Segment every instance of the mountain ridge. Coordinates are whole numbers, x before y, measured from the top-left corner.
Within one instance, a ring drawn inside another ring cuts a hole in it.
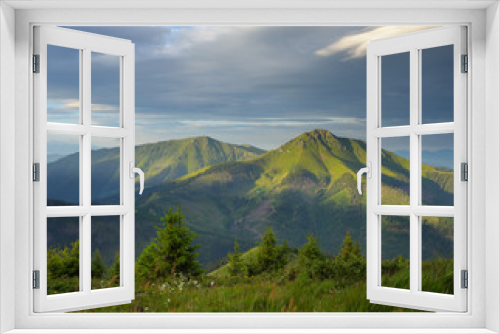
[[[144,170],[146,177],[146,183],[150,186],[181,176],[212,164],[228,161],[249,159],[266,151],[250,145],[246,146],[230,144],[205,136],[170,140],[136,146],[136,166]],[[103,148],[97,150],[93,150],[91,154],[92,164],[92,201],[104,204],[117,204],[114,202],[102,201],[102,199],[112,196],[119,191],[119,164],[120,154],[118,148]],[[61,200],[78,203],[78,192],[69,190],[73,186],[78,184],[79,153],[75,153],[48,164],[48,198]],[[69,184],[65,183],[64,180],[69,180]]]

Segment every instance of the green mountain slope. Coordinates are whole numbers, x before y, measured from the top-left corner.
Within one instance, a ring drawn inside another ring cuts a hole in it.
[[[209,137],[198,137],[176,140],[172,140],[143,145],[136,147],[136,165],[144,171],[146,176],[146,185],[150,187],[157,185],[165,181],[171,180],[213,164],[230,161],[237,161],[250,159],[264,153],[265,151],[249,145],[235,145],[221,142]],[[92,150],[92,200],[103,203],[116,204],[116,201],[102,201],[106,198],[115,195],[119,189],[119,163],[120,153],[118,148]],[[78,192],[73,189],[78,185],[78,171],[79,159],[78,154],[73,154],[48,164],[48,198],[74,203],[78,202]]]
[[[136,206],[137,238],[138,252],[148,243],[161,216],[172,206],[182,206],[189,227],[199,235],[197,241],[202,244],[200,259],[210,268],[216,266],[217,261],[231,251],[235,237],[243,250],[253,247],[267,226],[271,226],[280,240],[286,239],[293,248],[305,243],[308,232],[317,233],[322,249],[336,253],[347,231],[364,246],[366,218],[365,197],[358,194],[356,188],[356,172],[365,165],[366,146],[363,141],[337,137],[325,130],[315,130],[301,135],[278,148],[251,160],[213,165],[175,180],[165,182],[158,186],[146,189],[143,196],[137,198]],[[409,161],[390,152],[384,151],[382,159],[383,171],[383,196],[390,205],[408,202],[409,177]],[[432,187],[431,197],[449,201],[453,173],[441,171],[424,165],[423,182]],[[439,223],[425,232],[432,236],[427,240],[451,242],[439,232]],[[395,248],[405,255],[404,240]],[[402,231],[393,231],[396,235]]]

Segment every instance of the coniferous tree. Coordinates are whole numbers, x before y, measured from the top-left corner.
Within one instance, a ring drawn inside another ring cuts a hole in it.
[[[110,266],[108,273],[108,277],[110,278],[114,278],[118,280],[120,279],[120,254],[117,252],[115,255],[115,259],[114,263]]]
[[[239,250],[239,245],[237,241],[235,241],[234,248],[234,253],[230,253],[229,255],[228,270],[230,275],[238,277],[245,276],[247,270],[246,265],[243,260],[241,256],[241,254]]]
[[[197,276],[202,273],[201,264],[196,260],[199,254],[195,251],[201,246],[192,244],[196,234],[188,229],[184,224],[184,219],[180,208],[175,212],[170,208],[168,213],[161,219],[163,226],[157,229],[155,238],[144,250],[138,260],[137,265],[137,275],[141,278],[149,279],[154,278],[164,278],[173,277],[175,273],[181,273],[188,276]]]
[[[341,247],[340,255],[339,256],[345,261],[358,258],[362,256],[361,248],[358,242],[353,243],[349,231],[346,231],[346,236]]]
[[[79,241],[77,240],[68,247],[60,248],[62,247],[50,247],[47,251],[47,293],[49,294],[71,292],[79,291],[79,267],[80,262],[79,255]]]
[[[331,270],[329,270],[329,262],[325,255],[321,253],[320,247],[318,243],[318,239],[311,233],[307,236],[307,243],[303,247],[299,249],[299,264],[303,273],[307,278],[314,279],[323,279],[331,277]]]
[[[366,260],[362,253],[361,248],[358,242],[353,243],[349,233],[347,230],[346,236],[341,247],[340,253],[335,259],[335,276],[340,277],[349,281],[354,280],[359,280],[363,278],[366,274]]]
[[[98,249],[96,249],[91,260],[91,277],[93,278],[100,279],[104,278],[104,276],[106,271],[106,267],[104,263],[103,262],[102,258]]]
[[[48,276],[55,279],[62,278],[79,277],[79,265],[80,261],[79,256],[79,241],[77,240],[68,247],[61,248],[59,247],[52,247],[48,249],[47,254],[47,266]]]
[[[275,271],[282,268],[286,265],[286,256],[284,247],[278,245],[277,240],[273,231],[271,228],[268,228],[263,236],[258,248],[255,265],[252,271],[256,274],[268,271]]]
[[[300,264],[306,266],[315,261],[319,261],[325,258],[324,257],[318,244],[318,240],[314,235],[310,233],[307,238],[308,241],[303,247],[299,249],[299,260]]]

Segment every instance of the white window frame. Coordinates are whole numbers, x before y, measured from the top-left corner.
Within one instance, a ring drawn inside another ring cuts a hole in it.
[[[9,125],[15,128],[15,147],[6,141],[13,131],[0,132],[0,181],[15,187],[15,203],[9,202],[11,191],[2,186],[0,190],[0,238],[1,300],[0,307],[1,331],[16,329],[16,333],[58,332],[68,333],[83,329],[88,333],[102,332],[106,329],[129,333],[142,332],[147,328],[154,329],[158,332],[180,332],[181,328],[193,330],[181,332],[209,332],[215,333],[252,332],[296,333],[300,332],[319,333],[335,332],[370,333],[420,333],[488,333],[500,331],[499,313],[500,309],[500,263],[499,259],[500,177],[497,172],[500,161],[500,137],[498,133],[500,100],[497,93],[500,89],[500,12],[497,5],[490,2],[437,1],[433,2],[403,1],[394,2],[380,1],[367,3],[361,2],[294,2],[277,0],[273,3],[244,1],[238,3],[238,9],[222,1],[215,1],[215,9],[207,9],[206,3],[194,1],[181,10],[176,2],[134,4],[155,9],[102,9],[113,5],[92,1],[77,2],[79,10],[59,7],[72,4],[8,1],[1,4],[0,25],[9,29],[0,29],[0,67],[2,71],[0,91],[0,131]],[[469,36],[470,74],[468,80],[470,90],[468,98],[469,110],[468,131],[472,134],[468,143],[470,153],[469,214],[471,242],[468,246],[470,270],[468,296],[469,304],[468,313],[402,314],[365,314],[361,313],[315,314],[79,314],[33,314],[31,279],[32,260],[30,256],[33,215],[31,199],[32,189],[31,176],[32,136],[31,64],[32,26],[37,24],[72,25],[204,25],[401,25],[468,25]],[[484,171],[492,172],[487,184]],[[14,12],[9,6],[25,7]],[[15,182],[10,181],[11,174],[15,169]],[[15,226],[8,220],[9,216],[15,218]],[[9,203],[14,205],[14,212],[8,210]],[[15,159],[15,165],[9,164],[7,159]],[[6,96],[15,93],[15,100]],[[11,33],[15,29],[15,42]],[[15,75],[11,69],[15,65]]]
[[[34,200],[34,270],[39,270],[39,288],[34,290],[34,312],[71,311],[127,303],[134,299],[135,287],[135,225],[135,206],[134,179],[130,177],[129,171],[135,164],[135,92],[134,88],[135,46],[131,41],[57,27],[38,26],[34,28],[34,54],[39,55],[39,72],[33,76],[34,90],[34,162],[39,163],[39,181],[33,184]],[[78,49],[80,72],[79,124],[68,124],[47,122],[47,45]],[[75,292],[47,295],[47,219],[55,217],[75,217],[79,219],[79,244],[80,250],[79,291]],[[47,134],[58,134],[71,135],[79,140],[80,204],[73,206],[47,206]],[[120,65],[119,82],[120,92],[119,127],[94,126],[91,120],[91,59],[93,51],[118,57]],[[120,220],[119,236],[120,278],[119,287],[91,290],[91,242],[92,218],[97,216],[118,216]],[[119,140],[120,157],[119,162],[120,176],[119,185],[120,201],[118,205],[91,205],[91,140],[96,137],[114,138]]]
[[[367,180],[367,297],[373,303],[405,307],[407,304],[416,309],[464,312],[467,308],[467,290],[462,288],[460,278],[462,270],[467,270],[467,182],[461,180],[460,163],[467,163],[467,133],[466,129],[467,101],[467,73],[462,73],[461,56],[467,54],[466,27],[458,26],[437,28],[371,41],[367,48],[367,160],[371,176]],[[422,232],[421,218],[426,217],[454,217],[454,249],[453,253],[454,265],[454,295],[426,292],[421,290],[422,277],[421,273],[422,259]],[[454,121],[445,123],[422,124],[422,50],[446,45],[453,45],[453,78]],[[454,134],[454,206],[444,206],[422,205],[422,160],[421,155],[422,135]],[[381,222],[382,216],[398,216],[409,217],[409,234],[410,290],[385,287],[381,285],[382,253],[382,233]],[[382,120],[383,114],[381,98],[382,85],[381,76],[384,70],[382,66],[382,57],[389,55],[404,53],[409,53],[409,125],[383,127]],[[381,174],[382,162],[381,156],[383,138],[402,137],[409,139],[410,175],[409,205],[384,205],[381,200],[382,180]]]

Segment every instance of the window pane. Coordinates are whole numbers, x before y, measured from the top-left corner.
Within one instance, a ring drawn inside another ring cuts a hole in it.
[[[385,287],[390,287],[404,289],[410,289],[410,262],[409,258],[410,246],[410,217],[406,216],[382,216],[381,220],[382,228],[382,264],[381,273],[382,278],[381,285]]]
[[[422,149],[422,205],[450,206],[454,205],[454,134],[438,134],[436,135],[425,135],[421,137]]]
[[[410,103],[410,52],[381,56],[381,122],[383,127],[409,125]]]
[[[91,224],[92,229],[91,236],[92,260],[91,271],[93,290],[120,286],[120,234],[121,216],[93,216]]]
[[[92,149],[91,158],[92,162],[91,177],[91,193],[92,197],[91,201],[92,205],[120,205],[120,149],[121,139],[115,138],[92,137]]]
[[[57,46],[47,45],[47,122],[63,123],[78,124],[80,119],[79,115],[80,95],[80,73],[80,50]]]
[[[79,235],[80,217],[64,217],[60,218],[47,218],[47,295],[75,292],[80,291],[79,282],[79,269],[80,265],[79,252]]]
[[[450,217],[422,217],[422,287],[422,291],[441,293],[448,294],[453,294],[454,274],[453,252],[454,242],[454,219]]]
[[[385,138],[381,139],[381,145],[382,149],[381,156],[381,160],[382,174],[381,179],[382,183],[381,196],[381,205],[410,205],[409,193],[410,183],[409,184],[410,170],[409,154],[410,148],[410,144],[409,137],[393,137],[391,138]]]
[[[422,81],[421,85],[422,97],[422,123],[454,122],[454,72],[453,45],[444,46],[426,49],[421,50]]]
[[[47,206],[57,206],[80,205],[80,136],[75,135],[49,134],[47,136]]]
[[[92,108],[92,125],[120,127],[120,57],[100,53],[92,52],[91,62]]]

